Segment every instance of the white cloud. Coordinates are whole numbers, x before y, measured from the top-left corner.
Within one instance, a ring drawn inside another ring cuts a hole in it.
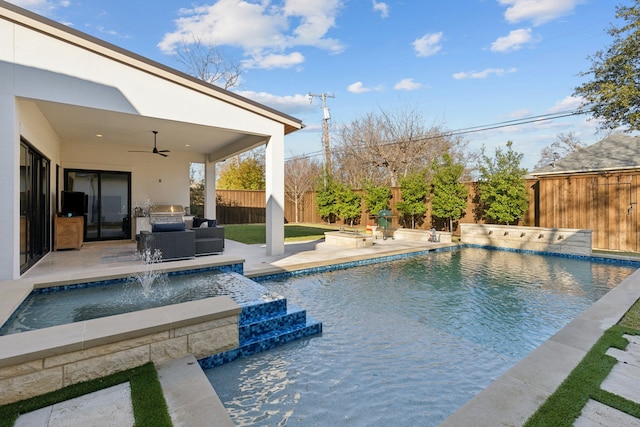
[[[528,117],[532,114],[531,110],[527,109],[522,109],[514,111],[513,111],[507,116],[512,119],[520,119]]]
[[[232,46],[242,49],[250,64],[257,66],[274,66],[279,63],[286,67],[304,57],[288,53],[287,50],[303,46],[310,46],[326,50],[332,53],[341,53],[345,47],[340,41],[326,36],[329,30],[335,26],[335,21],[342,6],[342,0],[289,0],[275,4],[268,1],[252,2],[245,0],[218,0],[211,5],[197,6],[181,9],[179,18],[175,22],[176,30],[166,34],[157,46],[165,53],[173,53],[178,46],[194,37],[220,45]],[[263,61],[264,58],[271,58],[275,61]]]
[[[394,85],[394,89],[399,90],[405,90],[410,91],[419,89],[423,86],[422,85],[421,83],[414,82],[413,79],[409,78],[405,78],[400,81]]]
[[[558,18],[571,12],[575,9],[577,5],[584,2],[584,0],[497,0],[500,4],[508,7],[504,15],[507,21],[511,23],[515,23],[523,21],[530,21],[535,25],[540,25]]]
[[[275,95],[265,92],[243,91],[234,91],[235,93],[264,105],[268,106],[291,115],[299,114],[317,110],[317,105],[310,104],[308,95],[297,94],[290,96],[281,96]]]
[[[557,102],[549,110],[550,113],[557,113],[567,111],[571,111],[579,109],[583,103],[585,98],[572,96],[568,96]]]
[[[491,46],[491,51],[498,52],[512,52],[521,49],[524,45],[538,42],[533,38],[531,29],[519,29],[510,31],[508,35],[503,37],[500,37],[493,42]]]
[[[451,76],[456,80],[469,79],[482,79],[487,78],[492,75],[502,76],[508,73],[513,73],[517,71],[517,68],[511,68],[506,70],[502,68],[489,68],[478,72],[474,71],[470,72],[464,72],[455,73]]]
[[[442,31],[437,33],[428,33],[421,37],[417,39],[412,43],[414,48],[416,52],[418,57],[424,57],[433,55],[440,51],[442,47],[440,43],[443,36]]]
[[[370,87],[365,87],[363,83],[359,81],[355,82],[348,86],[348,91],[352,93],[358,94],[363,93],[374,91],[378,92],[382,90],[382,86]]]
[[[249,59],[242,61],[243,67],[247,69],[252,68],[263,68],[267,69],[278,68],[288,68],[300,64],[304,61],[304,56],[298,52],[293,52],[289,54],[270,54],[263,56],[256,55]]]
[[[387,18],[389,15],[389,6],[387,3],[383,2],[377,2],[374,0],[372,0],[373,8],[374,11],[379,12],[382,18]]]
[[[348,86],[348,90],[349,92],[358,94],[361,93],[369,92],[372,90],[369,88],[364,87],[363,83],[359,81]]]
[[[9,2],[18,6],[36,13],[41,14],[47,16],[54,10],[56,6],[55,2],[47,0],[11,0]],[[62,4],[63,8],[64,7],[69,5]]]

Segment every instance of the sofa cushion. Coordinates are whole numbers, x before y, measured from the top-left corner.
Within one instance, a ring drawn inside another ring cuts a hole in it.
[[[193,228],[208,227],[216,227],[217,223],[217,219],[210,219],[194,217],[192,226]],[[203,224],[208,224],[206,225]]]
[[[179,223],[157,223],[152,225],[152,232],[165,232],[186,231],[186,225],[183,221]]]

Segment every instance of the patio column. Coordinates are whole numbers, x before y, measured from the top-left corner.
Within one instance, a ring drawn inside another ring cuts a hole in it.
[[[217,219],[216,216],[216,162],[205,160],[205,174],[204,178],[205,183],[204,206],[204,217],[210,219]]]
[[[284,254],[284,143],[284,132],[271,135],[266,147],[265,155],[266,189],[266,245],[267,255],[271,256]]]
[[[0,180],[3,184],[0,188],[0,196],[4,203],[0,204],[0,233],[4,240],[0,254],[0,280],[17,279],[20,275],[20,243],[19,239],[21,226],[19,217],[20,185],[19,178],[20,152],[19,135],[17,134],[16,115],[16,106],[14,96],[0,90],[0,142]]]

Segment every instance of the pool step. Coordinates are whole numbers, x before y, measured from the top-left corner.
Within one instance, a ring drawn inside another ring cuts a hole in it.
[[[198,361],[203,368],[210,368],[247,356],[271,349],[294,340],[321,333],[322,329],[322,323],[308,316],[306,310],[293,306],[288,306],[286,299],[282,298],[274,300],[243,306],[239,318],[239,344],[238,348],[204,358]]]
[[[306,310],[295,307],[289,307],[285,313],[275,313],[271,316],[266,316],[247,320],[245,324],[240,323],[239,328],[239,341],[241,346],[256,339],[257,337],[275,332],[288,330],[290,328],[306,324]]]

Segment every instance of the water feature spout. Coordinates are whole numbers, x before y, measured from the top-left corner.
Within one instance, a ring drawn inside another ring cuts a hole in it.
[[[136,282],[140,284],[142,288],[142,292],[145,298],[149,297],[151,293],[153,285],[157,278],[164,274],[162,271],[152,268],[152,265],[161,262],[162,258],[162,252],[158,249],[153,250],[148,248],[138,254],[138,256],[146,267],[145,269],[136,274],[133,278]]]

